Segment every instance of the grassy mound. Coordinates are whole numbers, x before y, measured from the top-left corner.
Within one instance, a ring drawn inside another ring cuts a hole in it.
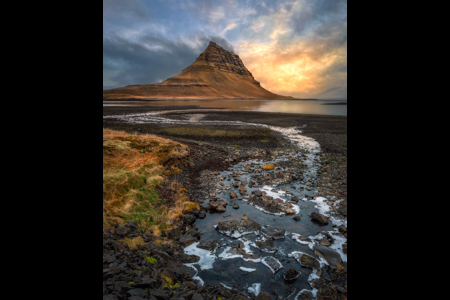
[[[164,188],[163,197],[159,192],[163,183],[167,183],[167,176],[182,173],[177,167],[165,168],[164,163],[173,159],[182,159],[189,155],[188,147],[179,143],[152,135],[140,135],[106,129],[103,129],[103,228],[110,228],[116,224],[121,225],[129,221],[135,221],[141,230],[153,229],[155,234],[159,235],[170,227],[183,215],[183,211],[198,209],[198,204],[190,201],[186,195],[186,191],[178,182],[173,182]]]

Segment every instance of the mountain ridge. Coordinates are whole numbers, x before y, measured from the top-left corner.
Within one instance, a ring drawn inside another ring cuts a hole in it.
[[[238,55],[221,47],[215,43],[211,41],[205,50],[196,58],[195,62],[184,69],[178,74],[160,83],[129,85],[125,87],[111,89],[103,91],[103,100],[136,99],[144,100],[147,99],[161,99],[165,100],[170,99],[270,99],[277,100],[288,99],[293,100],[298,99],[288,96],[284,96],[275,94],[261,87],[260,82],[255,80],[251,72],[247,69]]]

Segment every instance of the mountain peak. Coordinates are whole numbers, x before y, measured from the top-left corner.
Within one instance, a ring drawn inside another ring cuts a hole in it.
[[[134,85],[103,91],[104,99],[117,99],[122,98],[133,99],[146,99],[150,98],[155,99],[295,99],[288,96],[283,96],[275,94],[263,88],[244,65],[238,55],[221,47],[211,40],[205,50],[199,55],[195,61],[180,73],[160,83]]]
[[[230,51],[226,50],[215,43],[211,41],[210,42],[206,49],[199,56],[196,60],[194,64],[206,64],[210,65],[218,70],[227,72],[231,72],[240,75],[245,76],[249,76],[253,79],[252,75],[249,71],[244,65],[242,61],[237,54]]]

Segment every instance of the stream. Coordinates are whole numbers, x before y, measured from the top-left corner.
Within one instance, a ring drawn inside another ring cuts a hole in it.
[[[319,278],[316,274],[317,270],[301,266],[295,257],[303,253],[317,259],[321,266],[327,263],[324,259],[315,255],[313,249],[328,233],[335,241],[328,247],[339,253],[343,261],[347,261],[347,255],[342,252],[342,245],[347,240],[338,230],[338,226],[343,225],[347,226],[347,221],[336,218],[331,211],[331,205],[335,205],[341,200],[334,198],[316,197],[317,191],[316,183],[318,171],[320,167],[320,146],[314,139],[301,135],[301,128],[287,128],[235,121],[202,121],[203,114],[187,115],[185,120],[176,120],[163,117],[164,112],[153,112],[149,113],[111,116],[103,118],[114,118],[133,123],[155,123],[199,124],[208,125],[227,124],[263,126],[280,133],[299,149],[288,153],[279,150],[271,161],[255,159],[241,162],[216,176],[217,184],[214,192],[216,197],[227,201],[226,211],[222,213],[207,212],[206,217],[195,221],[198,231],[207,231],[201,237],[201,241],[216,240],[217,244],[212,252],[196,247],[200,242],[194,243],[185,248],[185,253],[200,256],[198,263],[185,264],[196,269],[198,274],[193,278],[198,280],[198,284],[218,285],[243,291],[256,296],[262,289],[275,295],[280,299],[296,299],[303,291],[311,291],[316,298],[317,289],[313,289],[310,284],[312,279]],[[216,229],[218,223],[234,219],[239,221],[245,215],[262,226],[280,227],[286,231],[284,237],[274,240],[270,249],[258,247],[256,243],[265,240],[263,233],[233,234],[219,233]],[[291,205],[296,214],[272,213],[251,203],[248,198],[257,190]],[[288,182],[282,177],[273,176],[270,185],[248,185],[257,176],[272,176],[277,172],[283,174],[288,172],[301,174],[298,179]],[[312,221],[308,214],[314,212],[318,212],[331,218],[327,226]],[[291,283],[285,281],[283,275],[292,268],[300,271],[299,277]],[[239,187],[233,187],[234,181],[244,181],[247,195],[239,194]],[[304,166],[301,170],[295,169],[288,161],[302,162]],[[275,164],[275,169],[266,171],[261,168],[265,164]],[[240,243],[246,257],[236,251]],[[238,196],[234,199],[230,199],[230,191],[235,191]],[[299,198],[298,203],[290,200],[295,196]],[[240,206],[237,210],[231,207],[236,203]],[[301,216],[299,221],[294,220],[294,216]],[[207,196],[203,201],[207,204],[209,200]],[[274,270],[273,263],[278,266]],[[228,184],[231,188],[225,189]]]

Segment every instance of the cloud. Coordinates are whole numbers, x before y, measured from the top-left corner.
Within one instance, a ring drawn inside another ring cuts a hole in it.
[[[188,42],[181,39],[174,41],[161,36],[150,34],[142,35],[137,41],[133,41],[117,34],[110,34],[105,37],[103,41],[103,89],[109,89],[117,87],[121,87],[132,84],[147,84],[160,82],[177,74],[194,62],[197,57],[205,50],[211,40],[226,49],[235,52],[233,45],[221,37],[205,35],[204,33],[198,33],[191,36]]]

